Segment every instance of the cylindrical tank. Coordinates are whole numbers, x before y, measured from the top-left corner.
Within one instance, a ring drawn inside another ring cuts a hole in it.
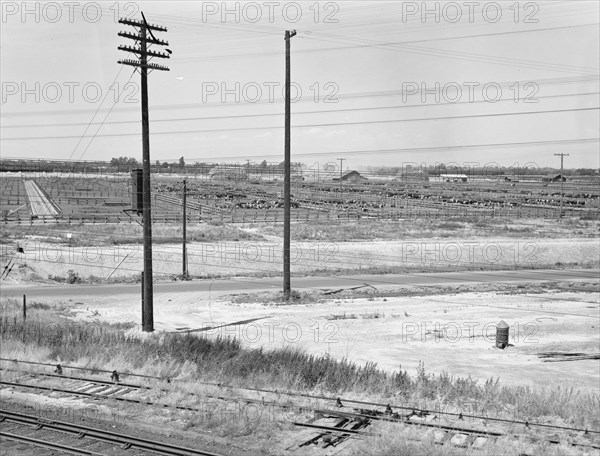
[[[502,320],[496,327],[496,347],[502,349],[506,348],[509,343],[509,327],[506,322]]]

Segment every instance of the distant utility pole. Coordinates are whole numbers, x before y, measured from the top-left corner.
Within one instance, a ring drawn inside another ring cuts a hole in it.
[[[346,159],[342,158],[338,158],[338,159],[340,162],[340,196],[342,192],[342,187],[343,165],[343,161]]]
[[[137,34],[126,32],[119,32],[118,36],[136,41],[135,47],[127,46],[118,46],[118,49],[139,55],[139,60],[119,60],[118,63],[135,67],[140,69],[141,79],[141,94],[143,161],[143,216],[144,262],[142,305],[142,330],[146,332],[154,331],[153,310],[152,235],[151,219],[150,168],[148,97],[147,76],[149,70],[169,71],[167,67],[148,62],[148,57],[169,58],[168,54],[161,53],[148,50],[148,45],[154,44],[162,46],[168,46],[168,42],[156,39],[151,31],[167,31],[166,28],[154,25],[149,25],[142,12],[142,21],[126,19],[120,19],[119,23],[135,27],[139,30]],[[150,37],[146,36],[148,31]]]
[[[559,218],[562,218],[563,214],[563,204],[564,186],[563,165],[563,160],[565,156],[569,156],[569,154],[561,153],[557,154],[553,154],[556,156],[560,156],[561,160],[561,176],[560,174],[561,182],[561,189],[560,210],[560,214]]]
[[[185,178],[183,181],[183,235],[182,258],[182,277],[185,281],[188,277],[187,262],[186,233],[187,218],[186,203],[187,186],[187,182]]]
[[[283,286],[284,300],[289,301],[291,293],[291,280],[290,276],[291,272],[290,263],[290,235],[291,207],[290,199],[291,190],[290,186],[291,178],[291,129],[290,80],[291,69],[290,60],[290,39],[296,35],[296,30],[285,31],[285,111],[284,168],[284,235],[283,258]]]

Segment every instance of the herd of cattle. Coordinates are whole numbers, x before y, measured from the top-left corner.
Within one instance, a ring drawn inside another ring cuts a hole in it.
[[[420,185],[417,189],[414,185],[392,186],[382,183],[373,183],[341,186],[337,183],[310,184],[303,182],[294,182],[292,188],[291,208],[324,211],[366,213],[373,211],[378,212],[387,210],[396,211],[410,207],[420,207],[434,209],[441,209],[467,207],[492,209],[527,207],[531,206],[558,208],[560,204],[560,192],[550,192],[544,188],[531,188],[518,191],[514,188],[482,187],[454,184],[439,186]],[[284,209],[281,184],[272,185],[231,182],[204,182],[188,182],[188,200],[201,202],[231,212],[238,210],[271,210]],[[569,208],[598,207],[599,195],[591,192],[565,192],[563,200],[564,207]],[[179,182],[159,183],[155,186],[155,192],[162,193],[181,194],[183,185]]]

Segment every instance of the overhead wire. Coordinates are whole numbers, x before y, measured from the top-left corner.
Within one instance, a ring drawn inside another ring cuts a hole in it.
[[[590,76],[582,76],[580,77],[570,77],[508,81],[494,83],[502,88],[506,87],[510,88],[514,86],[523,87],[527,84],[533,85],[537,87],[549,85],[576,84],[592,83],[596,84],[600,81],[598,78]],[[261,99],[256,102],[243,104],[235,103],[224,103],[221,101],[211,101],[192,103],[164,105],[153,106],[152,110],[185,109],[190,108],[247,107],[252,107],[261,104],[272,104],[283,103],[284,97],[269,99]],[[406,96],[407,92],[401,89],[392,90],[346,93],[335,93],[335,99],[340,100],[368,98],[385,98],[397,96]],[[4,112],[4,116],[19,116],[42,115],[56,114],[75,115],[81,113],[89,112],[89,109],[79,109],[75,110],[54,110],[19,112]],[[121,107],[116,110],[123,111],[137,110],[140,108],[128,107]],[[314,102],[313,96],[306,98],[301,98],[297,103],[309,101]],[[434,105],[448,106],[457,104],[459,103],[445,102]],[[420,94],[423,88],[420,85],[414,95]],[[418,104],[414,107],[425,106],[422,104]],[[426,106],[433,106],[433,104],[425,105]],[[473,100],[475,103],[479,100]]]
[[[530,111],[488,114],[463,115],[453,116],[426,117],[402,119],[376,120],[368,120],[348,122],[329,122],[308,124],[292,125],[294,129],[305,128],[366,125],[410,122],[431,121],[497,117],[509,116],[551,114],[571,112],[595,111],[600,109],[600,106],[595,107]],[[284,128],[281,124],[274,126],[259,126],[214,128],[191,130],[173,130],[157,132],[153,131],[152,135],[172,135],[217,132],[277,130]],[[61,136],[9,137],[2,138],[6,141],[37,140],[72,139],[78,137],[70,135],[65,135]],[[109,133],[98,135],[97,131],[94,137],[114,137],[139,136],[139,132],[125,133]]]
[[[408,108],[437,107],[454,106],[468,104],[468,105],[485,103],[490,105],[490,101],[482,100],[475,100],[473,101],[465,100],[455,102],[412,104],[399,104],[384,106],[374,106],[354,108],[330,109],[294,112],[294,115],[321,114],[373,111],[377,111]],[[265,113],[263,114],[251,114],[229,115],[213,116],[191,117],[165,118],[153,119],[153,123],[181,121],[212,120],[218,120],[281,116],[281,113]],[[80,126],[88,124],[84,123],[75,122],[73,123],[33,124],[13,125],[1,125],[0,128],[54,127]],[[536,102],[541,99],[549,99],[581,96],[600,95],[599,91],[594,92],[584,92],[569,94],[543,95],[535,96]],[[120,121],[102,122],[102,125],[140,124],[138,120],[118,120]],[[515,103],[515,98],[503,98],[493,103],[510,102]]]
[[[600,69],[596,68],[580,67],[528,60],[489,56],[473,53],[459,51],[441,50],[401,44],[390,44],[373,40],[368,40],[356,38],[352,38],[331,34],[316,33],[308,35],[302,35],[305,39],[339,42],[354,41],[358,43],[360,47],[374,47],[384,50],[409,53],[419,55],[431,56],[484,63],[488,63],[500,65],[508,65],[534,69],[566,73],[584,74],[598,76],[600,73]]]

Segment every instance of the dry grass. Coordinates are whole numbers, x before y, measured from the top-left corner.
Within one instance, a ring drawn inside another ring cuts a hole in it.
[[[435,219],[421,218],[395,221],[375,220],[364,220],[340,223],[330,222],[325,223],[321,222],[296,223],[291,225],[291,236],[293,240],[304,241],[316,240],[334,242],[365,240],[398,240],[454,237],[475,238],[496,236],[526,238],[567,238],[575,236],[580,237],[596,237],[600,232],[600,222],[575,218],[566,219],[559,223],[555,220],[470,217],[455,217],[451,219]],[[281,226],[265,225],[257,225],[259,234],[282,236]]]
[[[534,445],[523,440],[504,438],[494,441],[489,441],[480,449],[455,447],[449,444],[441,445],[434,443],[434,431],[424,431],[411,426],[400,427],[395,425],[384,423],[379,427],[379,435],[360,444],[356,448],[351,454],[355,456],[463,456],[509,456],[531,454],[541,454],[549,456],[562,456],[590,454],[579,448],[573,448],[567,444],[556,445],[548,443],[538,443]]]
[[[66,236],[68,232],[73,235],[70,245],[75,246],[94,246],[125,244],[141,244],[143,239],[142,234],[142,227],[134,223],[124,223],[122,224],[65,225],[38,225],[32,228],[25,228],[13,225],[5,225],[0,228],[0,243],[7,243],[22,239],[24,234],[29,235],[35,235],[37,242],[70,244]],[[253,241],[264,240],[263,236],[255,233],[245,231],[235,226],[221,223],[188,224],[187,231],[187,239],[191,242],[244,241]],[[153,243],[163,244],[181,242],[182,236],[182,225],[154,223],[152,228],[153,234]]]
[[[312,304],[322,302],[324,299],[322,292],[314,290],[308,291],[291,290],[290,299],[285,301],[283,291],[275,292],[267,291],[263,292],[234,294],[228,296],[227,300],[234,303],[242,303],[246,304],[251,303],[259,303],[267,305],[283,305],[306,304]]]
[[[212,339],[189,334],[137,333],[133,324],[109,324],[101,322],[76,322],[65,319],[69,312],[63,308],[49,308],[43,305],[32,305],[25,324],[20,318],[20,302],[4,299],[2,303],[2,318],[0,327],[1,357],[60,363],[98,369],[117,370],[122,373],[133,372],[194,382],[194,380],[220,382],[234,386],[238,386],[365,397],[396,403],[419,404],[419,408],[432,408],[441,406],[464,407],[465,403],[476,404],[477,414],[541,421],[595,429],[600,427],[597,411],[600,406],[599,395],[581,393],[574,388],[542,389],[520,386],[503,386],[492,378],[483,384],[474,379],[430,374],[422,364],[416,376],[411,376],[401,370],[391,373],[381,370],[373,363],[360,366],[346,359],[336,360],[329,356],[310,355],[300,350],[288,348],[270,351],[243,348],[238,339],[217,337]],[[238,423],[239,429],[230,432],[247,432],[247,424]],[[182,398],[176,395],[170,399],[176,402]]]

